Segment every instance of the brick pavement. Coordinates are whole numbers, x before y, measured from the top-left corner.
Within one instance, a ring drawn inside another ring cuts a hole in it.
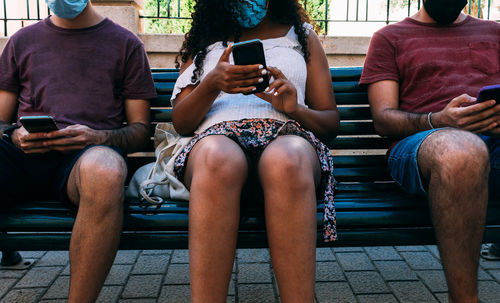
[[[446,285],[436,246],[402,246],[400,247],[375,247],[323,248],[317,249],[316,278],[316,303],[331,302],[387,303],[396,302],[447,302]],[[119,251],[97,302],[143,303],[156,302],[173,302],[178,303],[189,302],[189,274],[187,250],[147,250],[143,251]],[[50,251],[48,252],[21,252],[24,258],[36,260],[35,264],[27,270],[0,270],[0,303],[13,302],[18,303],[41,302],[66,302],[69,282],[69,266],[68,253],[64,251]],[[245,303],[260,302],[279,302],[279,295],[269,256],[268,249],[242,249],[237,251],[227,302]],[[500,261],[480,261],[479,286],[481,302],[496,303],[500,302]]]

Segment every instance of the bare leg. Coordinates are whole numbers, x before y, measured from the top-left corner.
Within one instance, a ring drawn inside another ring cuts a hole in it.
[[[233,266],[239,220],[241,190],[247,177],[248,166],[246,158],[240,147],[233,141],[223,136],[209,136],[200,140],[194,147],[189,156],[186,169],[185,183],[190,189],[189,226],[189,247],[192,302],[226,302],[227,292]]]
[[[122,227],[123,213],[124,184],[127,170],[123,158],[114,151],[106,147],[93,147],[83,154],[72,169],[67,186],[68,195],[73,202],[79,206],[78,212],[72,234],[70,245],[70,256],[71,272],[69,302],[94,302],[98,295],[115,257],[119,242]]]
[[[259,173],[265,196],[265,203],[266,223],[272,260],[280,291],[281,302],[314,302],[315,271],[316,225],[316,198],[315,189],[320,179],[321,173],[318,158],[314,149],[309,142],[297,136],[281,136],[274,140],[264,151],[259,162]]]
[[[477,289],[477,270],[479,253],[483,235],[488,194],[488,178],[489,168],[488,151],[484,143],[475,135],[468,132],[456,130],[443,130],[430,135],[422,144],[418,156],[418,161],[423,177],[429,181],[429,199],[438,245],[449,290],[449,296],[450,302],[478,302]]]

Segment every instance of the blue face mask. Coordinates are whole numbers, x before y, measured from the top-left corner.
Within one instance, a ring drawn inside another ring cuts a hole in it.
[[[87,6],[88,0],[45,0],[50,10],[57,16],[61,18],[68,19],[73,19],[82,13],[86,6]]]
[[[267,13],[266,0],[228,0],[227,6],[232,12],[236,14],[236,18],[240,26],[244,28],[252,28],[258,25],[263,19]]]

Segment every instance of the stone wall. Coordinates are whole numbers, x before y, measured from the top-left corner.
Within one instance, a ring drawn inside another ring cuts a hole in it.
[[[183,35],[141,34],[141,24],[138,11],[143,5],[143,0],[92,0],[93,5],[99,13],[107,17],[138,35],[141,40],[143,41],[150,60],[151,67],[156,68],[170,68],[175,66],[174,60],[176,55],[182,44],[183,39]],[[328,60],[330,66],[359,66],[363,64],[370,38],[366,37],[334,37],[326,36],[321,38]],[[0,51],[2,50],[8,38],[0,37]]]

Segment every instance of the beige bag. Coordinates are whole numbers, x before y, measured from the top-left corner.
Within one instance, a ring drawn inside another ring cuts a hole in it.
[[[173,126],[169,123],[159,123],[156,127],[154,137],[156,162],[147,164],[141,167],[134,173],[126,192],[126,196],[132,198],[138,198],[142,201],[146,201],[152,204],[161,204],[166,199],[189,200],[189,192],[182,182],[175,177],[174,170],[174,163],[177,156],[190,141],[193,137],[183,137],[177,134]]]

